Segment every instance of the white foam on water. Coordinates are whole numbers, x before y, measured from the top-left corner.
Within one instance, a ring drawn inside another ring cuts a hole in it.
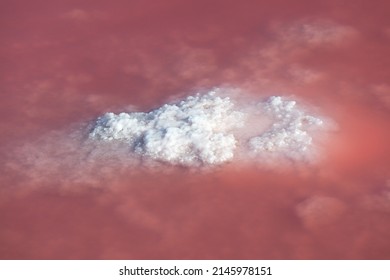
[[[216,89],[204,94],[196,94],[176,103],[164,105],[147,113],[139,112],[107,113],[97,119],[89,135],[90,139],[107,142],[120,141],[128,144],[130,151],[135,155],[175,165],[193,166],[208,165],[216,165],[231,161],[236,157],[241,159],[246,158],[252,160],[256,158],[263,162],[276,161],[286,159],[298,162],[314,158],[313,132],[320,130],[325,130],[324,122],[318,117],[310,115],[301,107],[297,106],[296,101],[286,99],[280,96],[272,96],[265,100],[254,102],[242,102],[237,93],[229,89]]]

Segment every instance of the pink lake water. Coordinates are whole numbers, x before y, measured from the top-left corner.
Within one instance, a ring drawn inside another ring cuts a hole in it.
[[[120,1],[68,1],[61,3],[46,1],[5,0],[0,3],[0,60],[0,259],[390,259],[390,153],[389,149],[390,91],[390,22],[387,1],[278,1]],[[123,150],[112,147],[95,155],[95,148],[84,141],[88,134],[87,125],[105,112],[148,111],[201,90],[215,87],[233,87],[246,91],[254,98],[275,95],[291,96],[332,120],[336,127],[321,140],[321,159],[312,165],[301,162],[264,167],[260,164],[241,164],[235,160],[208,170],[178,167],[161,164],[146,168],[123,157]]]

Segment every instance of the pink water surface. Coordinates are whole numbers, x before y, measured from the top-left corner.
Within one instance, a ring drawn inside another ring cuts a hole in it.
[[[3,0],[0,4],[0,200],[0,259],[390,259],[390,153],[389,149],[390,91],[390,22],[388,1],[280,1],[276,0],[238,1],[101,1],[49,1]],[[207,172],[180,168],[168,171],[160,164],[155,171],[133,167],[116,169],[117,163],[104,159],[99,162],[83,162],[76,168],[74,163],[85,147],[76,140],[68,141],[70,131],[108,111],[119,112],[131,108],[149,110],[173,99],[216,86],[229,86],[247,90],[252,96],[285,95],[293,96],[310,104],[337,124],[337,128],[325,137],[321,161],[314,165],[295,163],[291,166],[267,168],[229,163]]]

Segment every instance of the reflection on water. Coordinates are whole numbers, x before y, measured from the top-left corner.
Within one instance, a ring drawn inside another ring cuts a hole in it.
[[[1,52],[0,153],[0,259],[56,259],[61,258],[122,259],[260,259],[386,259],[390,258],[390,220],[389,121],[390,97],[388,45],[390,41],[390,21],[385,14],[389,7],[380,0],[374,6],[368,0],[349,4],[332,1],[322,4],[302,0],[290,7],[287,1],[249,1],[245,4],[222,1],[169,1],[161,4],[144,1],[118,1],[114,4],[101,1],[88,1],[81,4],[71,0],[59,5],[46,1],[5,1],[2,8]],[[238,87],[257,98],[273,95],[289,96],[298,99],[334,122],[338,128],[314,140],[322,149],[322,160],[316,164],[294,163],[289,165],[269,166],[233,161],[209,170],[175,167],[131,158],[124,144],[107,145],[88,142],[89,122],[106,112],[149,111],[168,101],[180,99],[199,90],[217,87]]]

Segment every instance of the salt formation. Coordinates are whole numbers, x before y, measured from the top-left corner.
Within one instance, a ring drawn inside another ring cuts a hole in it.
[[[307,115],[304,111],[297,107],[295,101],[285,100],[281,97],[274,96],[262,102],[246,104],[239,103],[236,99],[225,96],[228,90],[218,89],[206,94],[191,96],[177,103],[165,105],[148,113],[138,112],[122,113],[118,114],[107,113],[98,118],[90,134],[90,138],[105,141],[120,141],[125,142],[133,153],[148,158],[176,165],[192,166],[220,164],[232,160],[236,153],[240,153],[240,158],[251,158],[255,157],[264,162],[270,159],[287,159],[295,161],[305,160],[310,155],[312,148],[312,139],[311,130],[322,127],[322,121],[318,118]],[[255,126],[249,124],[250,112],[259,111],[263,119],[255,119]],[[270,125],[264,127],[264,117]]]
[[[189,165],[210,164],[218,164],[232,159],[234,150],[236,146],[236,140],[232,132],[233,129],[243,125],[244,114],[235,110],[232,102],[229,97],[218,97],[213,91],[205,95],[191,96],[176,104],[168,104],[148,113],[121,113],[117,115],[113,113],[107,113],[98,119],[95,127],[91,133],[91,137],[108,141],[115,140],[126,141],[135,152],[143,156],[175,164]]]
[[[295,101],[282,100],[282,97],[271,96],[266,102],[260,104],[267,115],[268,114],[274,121],[274,122],[269,130],[258,136],[250,139],[250,144],[254,151],[268,156],[278,156],[283,153],[283,156],[293,160],[301,160],[306,158],[312,143],[312,137],[309,133],[310,131],[322,126],[323,122],[321,119],[306,115],[306,113],[298,108]]]

